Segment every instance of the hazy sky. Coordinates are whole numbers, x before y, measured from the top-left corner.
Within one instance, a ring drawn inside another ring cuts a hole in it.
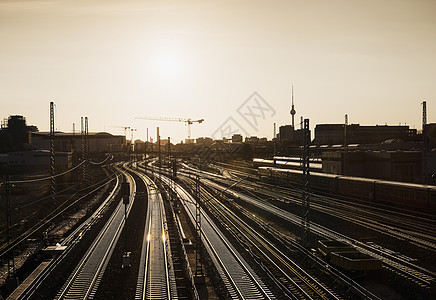
[[[193,136],[209,136],[231,123],[232,127],[251,135],[272,137],[274,121],[279,125],[290,124],[291,85],[293,85],[297,124],[301,115],[310,119],[311,127],[318,123],[342,123],[347,113],[351,122],[365,125],[406,123],[413,128],[421,128],[421,101],[427,100],[428,122],[435,122],[436,76],[436,1],[396,0],[378,1],[194,1],[76,0],[70,1],[0,0],[0,117],[5,118],[12,114],[24,115],[29,123],[44,131],[49,129],[49,101],[56,103],[56,129],[71,132],[73,123],[79,128],[80,116],[88,116],[90,131],[107,131],[123,135],[123,129],[109,126],[130,126],[138,129],[134,136],[144,139],[146,126],[155,136],[155,127],[160,125],[162,138],[173,136],[177,141],[187,136],[186,126],[182,123],[136,120],[137,116],[203,118],[206,122],[192,126]],[[259,94],[256,98],[265,110],[258,110],[250,97],[255,91]],[[256,118],[243,115],[251,109]]]

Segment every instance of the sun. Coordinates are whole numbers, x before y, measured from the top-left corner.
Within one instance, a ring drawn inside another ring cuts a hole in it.
[[[179,57],[178,58],[176,54],[168,52],[160,52],[157,57],[155,62],[156,66],[157,73],[158,73],[160,77],[167,79],[172,79],[177,77],[180,73],[181,65]]]

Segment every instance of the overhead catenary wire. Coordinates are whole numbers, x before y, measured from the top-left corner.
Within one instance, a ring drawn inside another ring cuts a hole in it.
[[[54,176],[50,176],[40,178],[23,180],[16,180],[10,181],[11,184],[26,183],[38,182],[40,181],[51,180],[52,178],[53,177],[59,177],[64,175],[68,173],[73,171],[85,163],[87,161],[83,161],[71,169],[55,175]],[[110,157],[106,157],[103,161],[97,163],[95,162],[89,161],[90,164],[96,165],[100,165],[106,162],[109,158]],[[1,182],[0,185],[2,185],[6,182]]]
[[[0,258],[12,248],[19,244],[25,240],[34,233],[55,218],[63,213],[68,209],[84,198],[94,193],[104,186],[109,184],[117,178],[115,177],[106,181],[103,185],[99,183],[94,185],[95,188],[86,194],[80,197],[60,210],[56,210],[52,212],[44,218],[37,224],[11,242],[0,249]],[[74,195],[67,199],[64,203],[70,200]],[[60,207],[63,205],[62,203]],[[101,181],[102,182],[105,180]]]
[[[10,181],[11,184],[22,183],[29,183],[43,181],[52,179],[52,177],[58,177],[66,174],[73,171],[80,166],[86,162],[84,161],[82,161],[82,162],[73,168],[71,169],[55,175],[41,178],[24,180],[18,180]],[[4,182],[0,183],[3,184],[4,184]]]

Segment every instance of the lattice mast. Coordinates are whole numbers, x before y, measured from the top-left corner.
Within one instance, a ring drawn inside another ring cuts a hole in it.
[[[85,161],[86,169],[86,181],[87,185],[90,185],[91,180],[89,166],[90,168],[89,160],[90,162],[89,145],[89,134],[88,117],[85,117],[85,135],[84,133],[85,139],[85,157],[86,163]]]
[[[427,160],[426,153],[428,149],[427,136],[426,128],[427,122],[427,114],[426,101],[423,101],[422,104],[423,108],[422,115],[422,144],[423,142],[422,151],[422,183],[425,184],[427,183]]]
[[[6,209],[6,216],[7,238],[7,243],[10,244],[13,240],[13,226],[12,221],[11,198],[11,190],[10,179],[9,175],[6,175],[5,182]],[[14,248],[10,249],[6,256],[7,256],[7,266],[8,278],[11,278],[10,279],[15,277],[15,265],[14,252]]]
[[[82,184],[84,184],[85,186],[87,175],[86,156],[86,147],[85,134],[84,117],[81,117],[81,147],[82,165]]]
[[[304,119],[304,132],[302,160],[303,178],[302,204],[302,227],[303,231],[302,238],[302,244],[305,248],[309,246],[310,220],[309,222],[310,202],[310,172],[309,168],[310,164],[310,140],[309,119]]]
[[[56,187],[55,168],[55,151],[54,147],[55,127],[55,123],[54,106],[54,102],[50,102],[50,164],[51,186],[51,195],[52,203],[56,205]]]
[[[198,175],[197,174],[195,183],[196,207],[196,222],[195,226],[196,232],[195,252],[196,254],[196,265],[195,276],[198,277],[203,277],[203,267],[201,253],[201,219],[200,198],[200,189],[199,182],[200,180]]]

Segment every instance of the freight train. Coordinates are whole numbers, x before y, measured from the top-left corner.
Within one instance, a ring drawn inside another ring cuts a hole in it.
[[[350,198],[374,204],[378,203],[388,205],[392,207],[412,209],[432,214],[436,214],[436,186],[423,185],[417,184],[388,181],[373,179],[346,176],[314,172],[310,172],[310,185],[313,190],[332,195]],[[277,182],[284,181],[295,184],[301,184],[302,180],[302,171],[291,169],[285,169],[273,167],[259,167],[258,172],[259,176],[268,178]]]

